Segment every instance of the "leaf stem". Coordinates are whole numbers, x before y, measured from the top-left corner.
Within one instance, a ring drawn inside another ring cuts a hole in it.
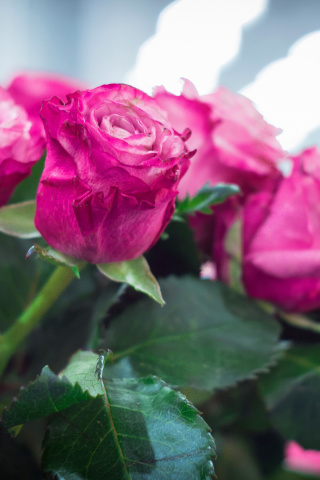
[[[74,274],[70,268],[62,266],[58,266],[46,283],[26,309],[17,319],[13,325],[0,337],[0,377],[1,377],[10,359],[20,345],[26,338],[57,299],[74,278]]]

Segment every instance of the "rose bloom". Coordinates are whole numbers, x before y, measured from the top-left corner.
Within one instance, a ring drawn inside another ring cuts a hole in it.
[[[208,181],[211,185],[221,182],[238,184],[244,194],[257,190],[274,178],[279,176],[278,164],[286,156],[276,138],[281,131],[266,122],[250,100],[242,95],[236,94],[223,87],[219,87],[214,93],[200,97],[191,82],[185,80],[184,89],[179,97],[168,92],[162,87],[157,87],[154,92],[154,97],[166,112],[169,120],[175,129],[181,132],[187,127],[191,129],[192,135],[187,143],[190,149],[197,149],[197,153],[193,159],[189,170],[181,182],[179,190],[179,197],[183,198],[187,193],[192,196]]]
[[[282,179],[274,194],[264,191],[250,197],[243,211],[243,279],[247,292],[253,297],[272,302],[287,311],[306,311],[320,307],[320,152],[315,148],[310,148],[293,158],[294,166],[291,176]]]
[[[280,130],[267,123],[248,98],[230,91],[222,86],[211,94],[200,97],[192,83],[186,80],[180,96],[173,95],[161,87],[155,89],[154,96],[158,103],[166,110],[169,120],[177,131],[181,131],[188,126],[193,132],[187,143],[190,149],[197,149],[189,170],[181,182],[179,189],[179,197],[183,198],[187,193],[192,196],[207,182],[212,186],[218,183],[234,183],[240,186],[242,193],[224,203],[213,208],[214,215],[197,214],[189,218],[199,248],[216,262],[218,278],[228,281],[227,255],[224,248],[225,239],[230,226],[241,212],[242,206],[248,194],[262,189],[274,189],[281,176],[278,166],[286,156],[276,138]]]
[[[42,101],[49,100],[52,96],[56,96],[65,101],[66,95],[75,91],[87,88],[86,84],[77,80],[62,75],[45,72],[29,72],[23,72],[13,78],[8,87],[9,92],[16,103],[24,107],[28,114],[29,118],[44,138],[45,134],[42,121],[39,117]]]
[[[290,470],[313,475],[320,475],[320,452],[313,450],[306,450],[301,447],[297,442],[291,441],[286,444],[285,453],[285,467]]]
[[[18,184],[31,173],[31,168],[37,160],[41,157],[43,150],[43,143],[40,139],[39,134],[32,135],[32,123],[29,121],[27,113],[22,107],[16,104],[8,92],[0,87],[0,206],[6,204]]]
[[[142,92],[128,85],[112,84],[68,95],[66,105],[56,97],[43,103],[42,114],[47,137],[47,156],[37,195],[35,224],[49,245],[65,253],[92,263],[118,262],[138,257],[155,243],[172,217],[179,180],[188,168],[190,156],[182,137],[174,131],[156,101]]]

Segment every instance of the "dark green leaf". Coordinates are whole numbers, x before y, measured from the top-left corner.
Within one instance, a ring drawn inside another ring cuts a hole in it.
[[[34,224],[35,209],[36,207],[35,200],[4,206],[0,210],[0,231],[11,236],[28,239],[41,237],[41,234],[37,230]]]
[[[78,383],[73,384],[66,378],[58,378],[48,367],[44,367],[39,377],[26,388],[22,388],[18,399],[13,400],[12,404],[9,410],[4,409],[2,419],[3,424],[6,428],[26,423],[32,420],[36,419],[58,412],[76,404],[90,400],[90,396],[88,392],[82,390]],[[101,386],[99,392],[101,395]]]
[[[320,350],[319,345],[307,345],[293,348],[285,353],[284,357],[268,375],[261,378],[259,382],[261,392],[265,399],[274,426],[286,439],[295,440],[305,448],[310,449],[320,450],[320,369]]]
[[[20,239],[5,235],[0,234],[0,256],[1,260],[0,269],[0,327],[1,331],[5,330],[12,322],[23,310],[33,297],[38,288],[44,273],[43,264],[48,271],[47,265],[42,262],[26,262],[25,255],[30,245],[29,241]]]
[[[56,266],[63,266],[70,267],[77,278],[80,278],[79,267],[81,263],[80,260],[65,254],[50,247],[43,247],[35,243],[29,250],[27,254],[27,259],[34,253],[38,253],[39,257],[47,262]]]
[[[152,274],[146,260],[142,255],[136,259],[117,263],[100,264],[96,266],[102,274],[114,281],[126,283],[130,285],[138,291],[145,293],[154,300],[162,305],[165,303],[162,297],[159,285],[156,279]]]
[[[280,327],[270,316],[257,307],[253,301],[232,291],[224,284],[187,277],[166,279],[160,284],[167,302],[165,307],[160,308],[147,299],[143,299],[129,308],[116,318],[106,332],[106,341],[101,344],[104,349],[110,348],[115,354],[115,363],[107,368],[109,378],[145,375],[153,372],[172,385],[182,387],[192,387],[208,391],[229,386],[245,378],[252,378],[254,374],[265,370],[274,359]]]
[[[169,237],[166,241],[158,241],[154,247],[150,251],[145,253],[152,270],[156,276],[166,276],[173,273],[180,275],[190,273],[198,276],[200,272],[201,264],[199,252],[194,239],[194,235],[187,222],[170,222],[166,230]]]
[[[211,206],[217,204],[222,203],[229,197],[240,193],[240,190],[238,186],[233,184],[222,184],[224,183],[217,184],[211,187],[208,183],[201,188],[193,198],[189,198],[188,194],[176,207],[175,213],[178,217],[182,214],[191,214],[195,212],[200,212],[208,214],[212,214]]]
[[[73,357],[62,378],[57,377],[47,369],[43,370],[42,375],[25,390],[20,395],[18,399],[4,415],[4,425],[9,426],[52,413],[47,435],[44,444],[43,466],[44,471],[59,475],[65,479],[103,480],[107,478],[118,480],[127,478],[137,480],[147,479],[198,480],[209,480],[213,473],[212,458],[214,451],[214,443],[207,426],[193,406],[179,393],[172,390],[161,381],[153,377],[138,379],[120,379],[108,382],[98,381],[94,374],[98,356],[90,352],[79,352]]]

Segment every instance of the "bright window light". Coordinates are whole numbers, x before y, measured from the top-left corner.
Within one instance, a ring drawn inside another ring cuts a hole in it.
[[[170,92],[179,93],[181,89],[180,77],[185,77],[193,82],[201,95],[211,92],[216,86],[221,68],[236,56],[239,50],[241,42],[242,28],[247,24],[255,20],[266,10],[267,0],[248,0],[244,1],[234,0],[177,0],[162,11],[158,23],[156,33],[142,45],[139,51],[136,65],[127,75],[126,82],[134,85],[150,94],[154,85],[164,85]]]
[[[288,56],[272,63],[261,71],[254,82],[245,87],[241,92],[253,100],[267,121],[283,129],[283,133],[278,138],[284,148],[290,151],[295,151],[302,145],[305,138],[314,130],[320,127],[320,66],[319,62],[320,40],[320,31],[316,31],[300,38],[289,50]]]

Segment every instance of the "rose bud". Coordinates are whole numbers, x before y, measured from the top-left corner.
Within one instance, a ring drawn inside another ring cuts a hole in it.
[[[41,112],[47,136],[47,156],[37,195],[37,204],[35,224],[49,245],[65,253],[92,263],[118,262],[138,257],[155,243],[172,217],[178,182],[188,167],[190,155],[183,140],[172,128],[158,104],[151,97],[128,85],[113,84],[67,95],[68,101],[65,105],[56,97],[44,103]]]
[[[31,173],[31,168],[41,157],[43,150],[43,143],[38,135],[32,136],[31,131],[32,125],[28,118],[26,111],[20,106],[16,104],[7,91],[0,87],[0,206],[6,204],[18,184]]]
[[[28,114],[29,118],[34,124],[36,129],[40,132],[45,139],[45,133],[43,128],[43,124],[39,116],[41,107],[42,101],[49,100],[52,96],[56,96],[65,101],[66,95],[77,90],[82,90],[88,87],[84,83],[79,81],[62,75],[45,72],[23,72],[13,78],[8,87],[9,92],[16,103],[24,107]]]
[[[291,176],[282,179],[274,194],[264,191],[250,197],[243,211],[243,280],[248,294],[253,297],[272,302],[284,310],[300,312],[311,310],[320,307],[320,152],[314,147],[293,158],[294,166]]]

